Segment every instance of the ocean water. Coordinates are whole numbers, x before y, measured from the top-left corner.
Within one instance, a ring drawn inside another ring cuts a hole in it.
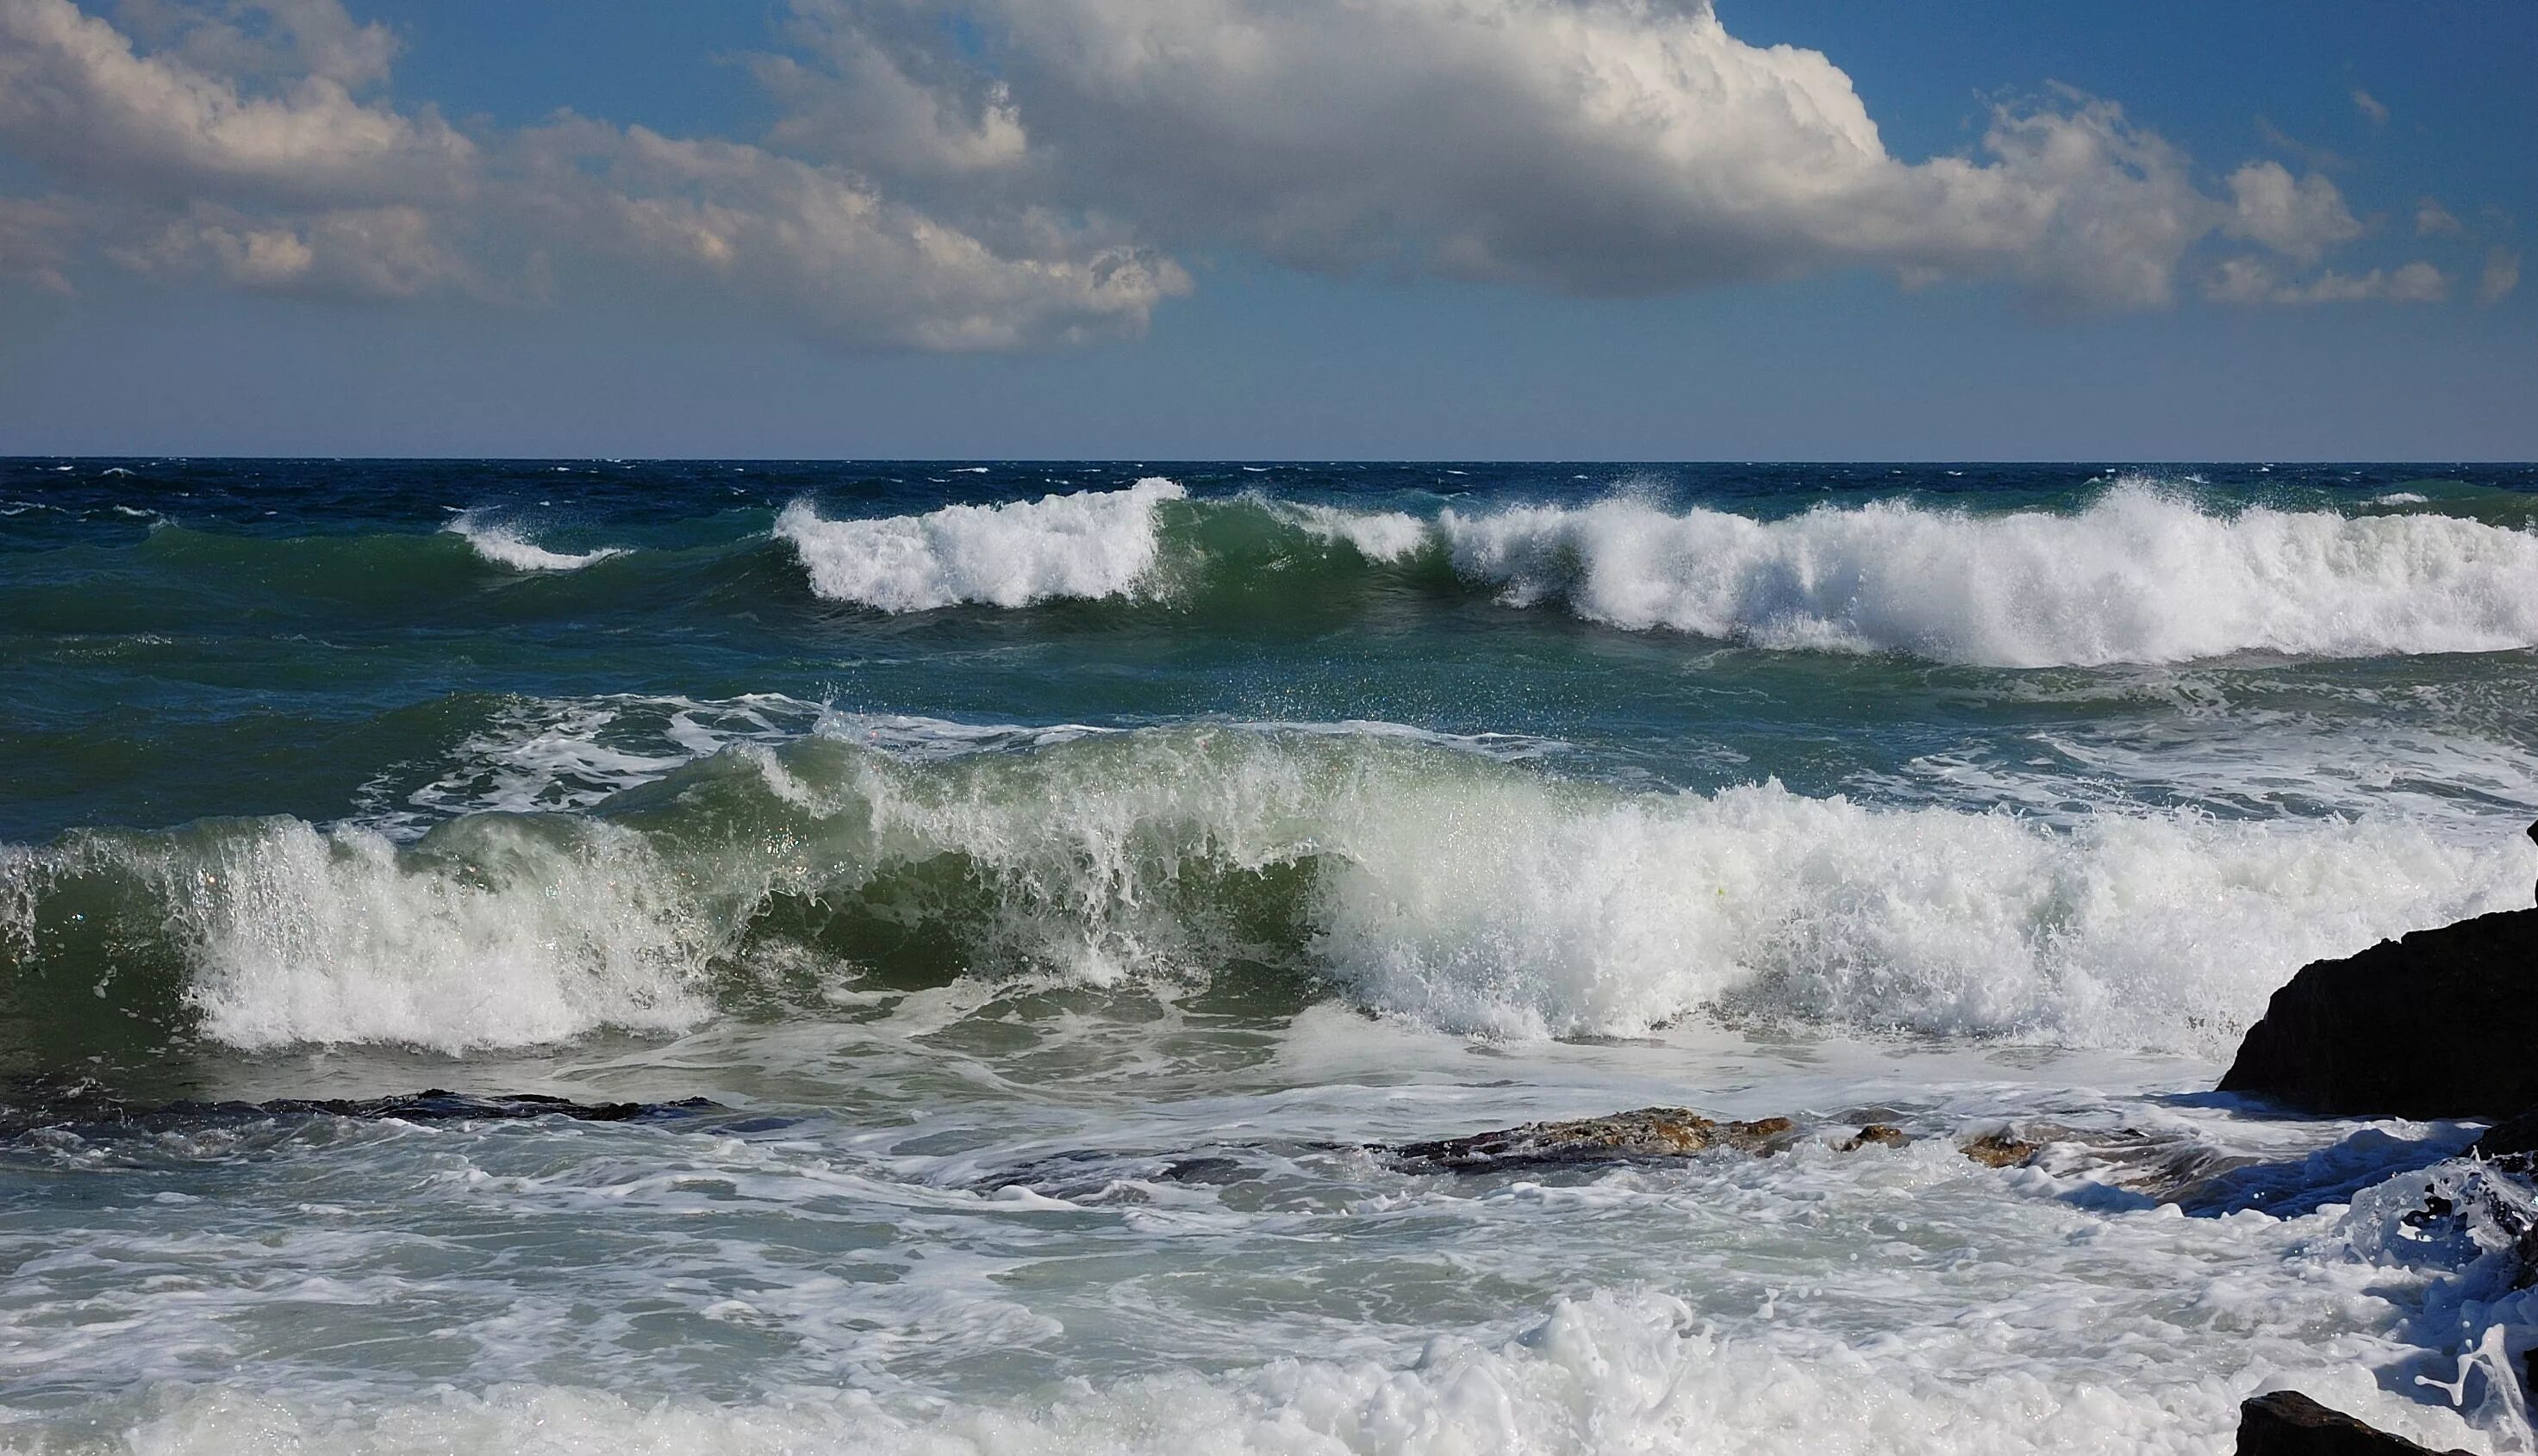
[[[2512,1198],[2456,1158],[2476,1125],[2295,1118],[2207,1091],[2271,991],[2304,960],[2530,899],[2538,794],[2538,467],[1647,466],[19,460],[0,474],[0,1449],[34,1452],[2213,1452],[2249,1393],[2289,1385],[2438,1447],[2538,1449],[2521,1381],[2538,1296],[2509,1290]],[[1654,1103],[1799,1123],[1778,1155],[1452,1174],[1402,1162],[1383,1144]],[[670,1104],[636,1120],[369,1118],[234,1108],[117,1121],[59,1106],[385,1095],[428,1089]],[[2004,1128],[2050,1145],[2032,1166],[1984,1167],[1954,1145]],[[1837,1152],[1872,1119],[1915,1141]]]

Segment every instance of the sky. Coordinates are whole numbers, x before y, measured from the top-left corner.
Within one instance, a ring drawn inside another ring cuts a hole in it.
[[[2538,458],[2538,306],[2518,278],[2538,218],[2538,11],[2527,3],[1831,6],[1763,0],[0,0],[0,454],[673,456],[825,458],[2483,460]]]

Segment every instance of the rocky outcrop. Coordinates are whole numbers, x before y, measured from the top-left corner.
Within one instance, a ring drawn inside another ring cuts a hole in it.
[[[2243,1401],[2236,1450],[2238,1456],[2470,1456],[2456,1447],[2442,1453],[2371,1426],[2352,1417],[2329,1409],[2296,1391],[2278,1391]]]
[[[2219,1090],[2260,1095],[2308,1112],[2416,1117],[2511,1117],[2538,1103],[2538,909],[2494,913],[2380,944],[2348,959],[2312,962],[2275,993],[2263,1019],[2250,1029]]]
[[[1453,1171],[1493,1170],[1547,1165],[1682,1158],[1722,1148],[1752,1153],[1774,1152],[1792,1138],[1794,1123],[1782,1116],[1747,1122],[1719,1122],[1683,1107],[1648,1107],[1602,1117],[1534,1123],[1462,1137],[1401,1145],[1389,1151],[1396,1159],[1408,1165]]]

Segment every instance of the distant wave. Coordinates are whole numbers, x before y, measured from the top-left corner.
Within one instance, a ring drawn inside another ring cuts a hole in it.
[[[560,553],[538,546],[514,526],[489,521],[480,511],[462,511],[444,528],[466,540],[480,558],[494,564],[524,571],[571,571],[629,553],[626,548],[609,547],[578,554]]]
[[[1324,594],[1355,572],[1435,571],[1434,586],[1486,590],[1510,608],[1553,608],[1623,629],[1669,631],[1779,650],[1904,653],[1948,662],[2023,668],[2175,662],[2251,652],[2337,657],[2486,651],[2538,645],[2538,534],[2471,518],[2434,513],[2348,515],[2329,510],[2215,509],[2143,479],[2124,479],[2081,509],[1982,515],[1899,500],[1819,507],[1773,520],[1703,507],[1675,512],[1626,496],[1587,504],[1415,515],[1246,496],[1193,503],[1176,521],[1158,513],[1182,488],[1159,477],[1126,489],[871,520],[831,520],[798,501],[778,520],[820,596],[893,612],[1152,595],[1165,574],[1195,587],[1172,600],[1240,597]]]
[[[1179,484],[1155,476],[1118,492],[1083,492],[998,505],[953,505],[922,515],[840,521],[824,518],[806,501],[795,501],[780,514],[775,533],[795,547],[817,595],[896,613],[975,603],[1012,608],[1051,599],[1115,597],[1131,593],[1157,563],[1161,542],[1155,506],[1185,496]]]
[[[2400,821],[2226,822],[2195,814],[2103,815],[2064,829],[2004,814],[1866,806],[1759,784],[1710,794],[1638,792],[1561,779],[1508,761],[1503,745],[1454,746],[1394,729],[1184,727],[984,741],[949,757],[878,750],[874,722],[773,748],[742,742],[640,790],[639,814],[469,815],[405,847],[375,832],[272,818],[152,832],[94,830],[0,855],[0,983],[56,1000],[46,1014],[119,1028],[154,1002],[232,1045],[378,1040],[454,1051],[568,1039],[606,1026],[671,1031],[708,1019],[725,996],[763,996],[765,958],[923,984],[962,974],[1041,976],[1083,986],[1175,986],[1261,974],[1317,983],[1369,1010],[1442,1029],[1495,1035],[1632,1034],[1703,1011],[1854,1027],[2221,1053],[2297,965],[2412,928],[2526,901],[2528,880],[2512,833],[2465,844]],[[109,984],[73,983],[68,966],[112,966]]]

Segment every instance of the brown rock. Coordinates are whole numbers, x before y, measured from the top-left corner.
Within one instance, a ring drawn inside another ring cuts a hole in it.
[[[1722,1147],[1753,1153],[1771,1153],[1794,1126],[1787,1118],[1722,1123],[1684,1108],[1650,1107],[1602,1117],[1528,1124],[1470,1136],[1403,1145],[1391,1151],[1403,1160],[1460,1171],[1540,1165],[1688,1157]]]
[[[2327,1408],[2296,1391],[2280,1391],[2244,1400],[2237,1435],[2237,1456],[2470,1456],[2454,1447],[2442,1454],[2412,1441],[2372,1427],[2355,1418]]]
[[[1837,1152],[1850,1153],[1867,1146],[1902,1147],[1912,1141],[1898,1127],[1882,1123],[1870,1123],[1861,1127],[1857,1134],[1834,1145]]]
[[[2009,1131],[2004,1130],[1981,1134],[1961,1146],[1961,1151],[1970,1158],[1995,1168],[2024,1164],[2041,1151],[2041,1145],[2019,1138]]]

